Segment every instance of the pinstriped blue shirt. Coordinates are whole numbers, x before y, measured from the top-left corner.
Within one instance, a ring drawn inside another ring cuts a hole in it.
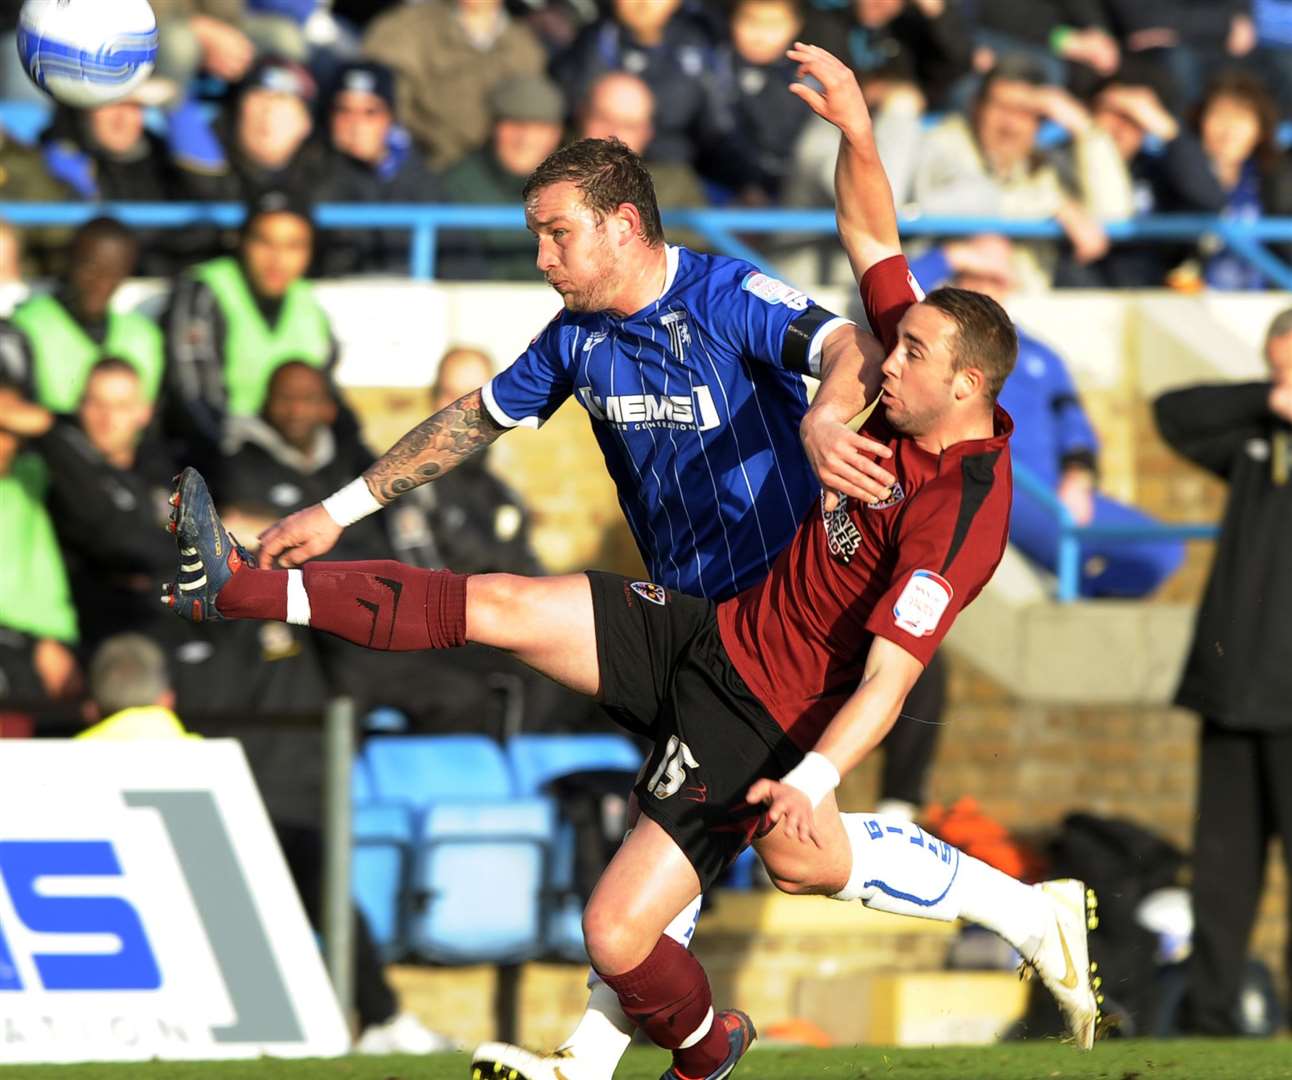
[[[815,304],[804,294],[763,274],[748,262],[669,246],[666,285],[657,301],[624,319],[601,313],[560,313],[517,360],[484,388],[484,404],[498,424],[538,427],[571,395],[586,409],[631,530],[654,581],[690,594],[721,600],[764,578],[820,489],[800,446],[798,428],[808,402],[803,376],[818,374],[823,340],[843,321]]]

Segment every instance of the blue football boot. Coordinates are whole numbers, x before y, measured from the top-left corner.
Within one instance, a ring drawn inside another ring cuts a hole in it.
[[[171,508],[168,529],[176,535],[179,557],[176,581],[163,586],[162,602],[184,618],[197,622],[223,619],[216,606],[216,597],[233,575],[245,565],[255,566],[255,560],[224,528],[203,477],[196,469],[189,467],[176,477],[175,487],[170,499]]]

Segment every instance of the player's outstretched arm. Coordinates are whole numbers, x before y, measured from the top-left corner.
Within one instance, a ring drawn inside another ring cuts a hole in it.
[[[822,48],[797,42],[786,54],[799,64],[798,78],[811,77],[822,87],[819,91],[803,82],[795,82],[789,89],[817,113],[840,129],[841,139],[835,174],[836,214],[841,240],[858,282],[871,266],[901,252],[893,195],[875,144],[871,118],[855,76],[846,64]]]
[[[344,527],[382,508],[403,493],[443,475],[468,457],[492,443],[507,429],[494,421],[484,406],[479,388],[440,410],[413,428],[365,471],[364,475],[319,504],[300,510],[272,526],[260,536],[259,565],[263,570],[273,566],[296,567],[331,550],[339,538]]]
[[[877,636],[870,647],[861,684],[837,713],[803,761],[778,782],[766,778],[752,785],[746,797],[749,803],[767,803],[771,821],[783,823],[789,837],[806,842],[815,842],[814,810],[848,772],[879,745],[895,721],[906,698],[923,669],[922,663],[899,645]]]

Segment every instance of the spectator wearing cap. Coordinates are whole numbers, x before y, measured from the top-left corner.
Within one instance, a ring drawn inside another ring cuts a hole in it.
[[[326,169],[326,149],[311,138],[317,90],[315,80],[303,66],[284,57],[271,55],[258,60],[213,123],[207,123],[195,102],[188,102],[171,116],[171,145],[191,195],[201,199],[243,201],[264,190],[294,188],[302,192],[311,190]]]
[[[502,0],[438,0],[430,3],[408,4],[388,12],[370,23],[363,42],[364,54],[389,66],[396,74],[398,117],[426,154],[431,169],[442,171],[488,142],[492,116],[488,98],[495,85],[517,76],[541,74],[546,64],[546,54],[532,30],[508,16]]]
[[[490,95],[493,123],[490,145],[467,156],[443,176],[444,197],[449,202],[516,205],[520,200],[524,184],[530,173],[560,144],[566,110],[563,97],[556,85],[544,76],[522,76],[499,83]],[[456,279],[539,281],[532,241],[526,234],[510,231],[445,234],[439,276]]]
[[[139,374],[147,402],[156,399],[162,378],[164,355],[161,332],[153,320],[138,312],[112,310],[112,301],[121,285],[133,274],[138,258],[139,240],[129,228],[112,218],[99,217],[78,228],[73,238],[68,268],[50,293],[37,295],[21,303],[0,329],[0,350],[6,367],[37,403],[56,412],[72,412],[79,402],[89,372],[103,356],[117,356],[130,364]]]
[[[175,435],[189,442],[191,454],[214,454],[225,436],[228,416],[254,417],[262,408],[272,371],[285,360],[296,359],[332,375],[339,351],[327,316],[305,277],[313,256],[314,231],[308,205],[291,192],[269,191],[249,205],[237,255],[217,258],[186,271],[175,282],[164,319],[167,352],[168,408],[165,425]],[[354,417],[342,410],[351,427]]]
[[[274,53],[303,63],[308,51],[302,30],[297,21],[279,14],[250,12],[244,0],[150,0],[159,24],[157,72],[184,89],[198,73],[207,73],[231,84],[243,80],[259,53]]]
[[[394,120],[394,77],[390,69],[374,61],[357,61],[342,67],[326,113],[331,153],[328,178],[319,196],[321,201],[348,203],[417,203],[440,200],[439,183],[414,148],[410,136]],[[407,230],[332,231],[319,268],[326,275],[366,273],[408,273],[410,236]]]

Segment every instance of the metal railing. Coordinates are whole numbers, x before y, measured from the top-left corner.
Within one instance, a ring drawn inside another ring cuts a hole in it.
[[[1080,598],[1081,550],[1083,542],[1097,540],[1120,540],[1143,543],[1171,540],[1210,540],[1216,537],[1219,526],[1214,523],[1157,523],[1146,525],[1078,525],[1067,508],[1059,499],[1051,487],[1034,472],[1018,462],[1013,462],[1014,485],[1039,502],[1059,523],[1059,537],[1056,572],[1058,580],[1056,598],[1061,603],[1070,603]]]
[[[411,234],[409,274],[417,280],[435,277],[437,244],[442,229],[524,230],[523,210],[517,205],[479,206],[436,204],[326,204],[315,207],[315,219],[321,229],[407,229]],[[1205,236],[1215,237],[1267,277],[1276,288],[1292,290],[1292,268],[1266,248],[1267,243],[1292,243],[1292,218],[1270,218],[1248,221],[1196,215],[1156,215],[1105,224],[1113,242],[1196,242]],[[168,229],[207,225],[233,229],[243,220],[243,205],[232,203],[36,203],[0,202],[0,217],[22,226],[75,226],[106,212],[135,227]],[[762,265],[767,260],[740,237],[752,235],[834,235],[836,228],[834,210],[778,209],[678,209],[663,212],[667,228],[686,228],[702,236],[717,251]],[[995,233],[1017,239],[1059,239],[1064,235],[1056,222],[961,216],[909,216],[900,220],[903,237],[934,237]]]

